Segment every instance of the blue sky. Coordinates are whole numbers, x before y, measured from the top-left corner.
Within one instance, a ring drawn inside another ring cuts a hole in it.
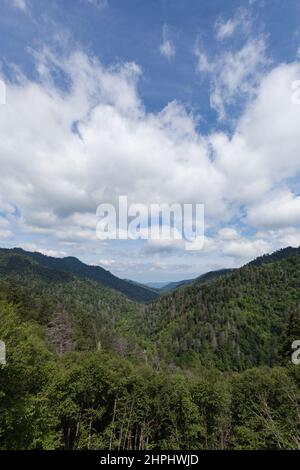
[[[151,111],[161,110],[169,101],[176,99],[205,115],[208,128],[215,125],[215,114],[210,112],[207,80],[200,77],[195,73],[194,47],[199,36],[203,42],[208,52],[213,54],[229,46],[215,40],[215,23],[220,18],[230,20],[240,8],[248,8],[253,20],[252,35],[266,34],[268,41],[269,58],[275,62],[292,61],[295,57],[299,44],[300,33],[299,28],[300,4],[297,0],[280,1],[276,0],[250,2],[237,0],[186,1],[162,0],[145,1],[141,0],[50,0],[28,0],[23,3],[28,5],[25,13],[21,8],[17,8],[12,0],[3,0],[2,11],[0,22],[0,47],[3,69],[6,61],[21,65],[29,76],[35,77],[31,56],[28,52],[28,48],[38,49],[45,44],[60,48],[55,39],[58,33],[63,32],[68,35],[70,48],[76,43],[80,44],[85,50],[99,57],[102,63],[107,66],[117,62],[133,61],[140,65],[143,71],[143,78],[139,84],[140,94],[147,109]],[[170,61],[159,53],[164,25],[167,28],[168,37],[176,49],[176,56]],[[230,40],[238,48],[240,44],[240,33]]]
[[[292,84],[300,78],[300,3],[296,0],[253,0],[249,1],[195,0],[3,0],[0,22],[0,75],[7,88],[7,103],[0,107],[1,131],[0,158],[2,169],[0,196],[0,242],[2,246],[20,246],[59,256],[75,255],[87,262],[101,265],[120,276],[144,281],[175,280],[200,274],[208,270],[239,265],[260,254],[289,245],[300,246],[299,227],[300,220],[298,134],[300,107],[292,103]],[[102,242],[94,239],[95,211],[99,202],[113,202],[122,194],[126,194],[131,202],[196,202],[206,204],[206,238],[204,249],[191,254],[177,244],[114,241]]]

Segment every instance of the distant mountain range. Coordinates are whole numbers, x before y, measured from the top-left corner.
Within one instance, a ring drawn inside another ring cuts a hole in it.
[[[29,268],[28,264],[26,260],[30,259],[36,263],[30,265],[30,269],[35,271],[49,280],[52,278],[63,280],[68,274],[84,279],[89,279],[101,284],[102,286],[113,289],[121,293],[131,300],[142,303],[148,303],[157,300],[160,296],[191,285],[201,285],[229,275],[235,272],[235,269],[222,269],[208,272],[195,278],[171,282],[150,282],[145,284],[130,280],[119,278],[103,268],[99,266],[93,266],[85,264],[75,257],[56,258],[39,253],[26,251],[20,248],[11,248],[13,249],[0,248],[0,254],[5,255],[6,264],[4,270],[6,274],[17,272],[26,272]],[[254,266],[259,266],[291,257],[300,255],[300,248],[293,248],[289,247],[268,255],[264,255],[250,262],[249,265]],[[1,274],[1,265],[0,267],[0,276]]]
[[[186,280],[176,281],[168,283],[162,283],[161,287],[158,289],[162,292],[167,292],[195,283],[199,283],[199,284],[208,282],[217,278],[222,277],[231,273],[235,270],[233,269],[220,269],[222,270],[211,271],[207,273],[201,275],[195,278]],[[146,285],[150,286],[150,284]]]
[[[234,270],[226,269],[210,272],[193,279],[167,283],[152,283],[144,284],[134,281],[126,279],[121,279],[101,267],[88,265],[82,262],[75,257],[71,257],[57,258],[45,255],[39,252],[32,252],[26,251],[20,248],[14,248],[10,249],[0,248],[0,255],[6,255],[5,273],[15,273],[28,272],[28,269],[33,270],[48,279],[64,279],[68,274],[80,277],[82,279],[89,279],[97,282],[106,287],[111,288],[123,294],[131,300],[138,302],[147,303],[158,299],[160,295],[187,285],[195,283],[204,283],[231,273]],[[27,261],[29,258],[37,264],[30,264],[30,269]]]
[[[28,264],[26,264],[26,258],[35,261],[36,265],[31,265],[29,269],[34,269],[39,271],[44,270],[44,275],[56,277],[64,276],[67,273],[77,276],[83,279],[89,279],[97,282],[104,286],[117,290],[133,301],[142,302],[149,302],[158,298],[159,294],[146,286],[136,284],[136,283],[118,278],[102,267],[87,265],[74,257],[56,258],[44,255],[38,252],[29,252],[20,248],[6,249],[1,248],[0,255],[6,255],[6,271],[12,274],[16,272],[20,273],[20,270],[24,272],[28,269]]]
[[[147,282],[143,284],[151,288],[156,289],[161,289],[167,285],[170,284],[171,281],[167,281],[163,282]]]

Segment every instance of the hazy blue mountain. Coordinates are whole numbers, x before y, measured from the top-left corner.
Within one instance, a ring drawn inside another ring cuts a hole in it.
[[[167,285],[171,283],[171,281],[166,281],[164,282],[146,282],[145,285],[151,288],[157,289],[161,289]]]

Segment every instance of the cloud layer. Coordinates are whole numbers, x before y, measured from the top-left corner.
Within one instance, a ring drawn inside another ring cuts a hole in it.
[[[198,72],[211,74],[211,104],[222,120],[226,119],[228,107],[237,101],[243,105],[230,130],[200,133],[198,119],[180,103],[173,101],[156,113],[146,111],[137,87],[143,74],[138,64],[130,62],[105,67],[94,57],[78,49],[67,55],[58,54],[47,48],[35,53],[37,80],[30,80],[20,73],[7,83],[7,104],[0,107],[0,238],[13,244],[21,232],[25,238],[38,236],[42,243],[50,243],[53,252],[65,253],[72,244],[82,250],[93,250],[97,243],[95,233],[95,211],[100,202],[115,203],[120,195],[128,195],[129,202],[154,203],[192,202],[205,204],[207,233],[204,250],[194,258],[176,244],[169,246],[150,243],[139,252],[145,266],[151,264],[151,256],[165,256],[165,263],[160,260],[162,270],[171,269],[172,263],[183,268],[191,261],[193,269],[216,263],[217,253],[227,265],[237,264],[263,253],[288,244],[300,245],[300,197],[296,190],[300,175],[299,134],[300,108],[292,101],[292,83],[300,77],[300,64],[296,61],[271,67],[266,57],[265,40],[248,38],[240,49],[210,58],[198,44],[196,51]],[[126,248],[113,253],[111,247],[106,247],[107,252],[97,258],[106,267],[126,263]],[[220,20],[215,31],[220,42],[228,39],[239,26],[235,17],[231,22]],[[165,31],[160,52],[169,59],[176,53]],[[166,258],[174,253],[173,261]]]

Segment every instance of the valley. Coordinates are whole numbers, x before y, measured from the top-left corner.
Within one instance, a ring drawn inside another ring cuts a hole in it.
[[[274,254],[259,258],[237,270],[203,276],[186,285],[181,285],[150,302],[148,297],[141,302],[133,301],[132,297],[141,297],[141,286],[114,280],[114,287],[108,287],[107,279],[113,279],[107,271],[103,282],[95,268],[84,265],[77,259],[58,259],[17,249],[0,249],[0,339],[6,343],[7,364],[0,366],[0,448],[5,449],[106,449],[110,450],[169,449],[300,449],[300,443],[300,369],[291,362],[292,342],[300,338],[300,250],[288,248]],[[124,295],[124,283],[131,285]]]

